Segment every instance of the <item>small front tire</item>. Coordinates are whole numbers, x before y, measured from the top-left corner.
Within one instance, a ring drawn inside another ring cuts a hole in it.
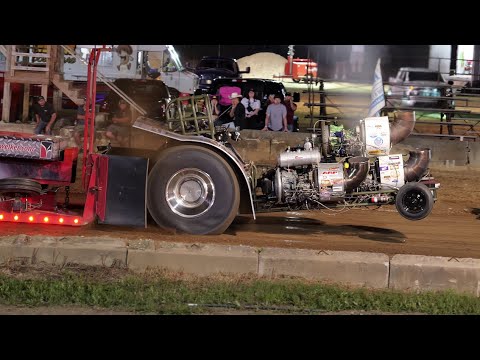
[[[431,190],[425,185],[421,183],[408,183],[402,186],[396,196],[395,204],[398,212],[407,219],[412,220],[420,220],[428,216],[433,209],[434,199]]]

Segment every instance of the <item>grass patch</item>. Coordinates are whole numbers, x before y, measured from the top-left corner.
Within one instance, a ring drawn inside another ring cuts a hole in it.
[[[95,276],[95,272],[72,269],[55,270],[51,273],[6,272],[0,271],[0,303],[7,305],[48,306],[81,306],[132,311],[142,313],[175,314],[186,314],[210,312],[211,308],[266,309],[290,313],[310,313],[355,310],[401,313],[452,314],[480,314],[480,300],[472,296],[447,292],[414,294],[389,291],[376,291],[364,289],[353,289],[297,279],[260,279],[253,277],[216,276],[208,278],[196,277],[188,275],[159,272],[136,275],[125,271],[108,276]],[[101,268],[98,272],[111,271]]]

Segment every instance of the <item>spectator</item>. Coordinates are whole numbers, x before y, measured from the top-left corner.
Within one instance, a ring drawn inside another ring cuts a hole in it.
[[[260,110],[261,106],[260,100],[255,98],[255,89],[250,89],[248,93],[248,97],[243,98],[241,101],[245,109],[246,124],[246,128],[251,129],[257,128],[258,114]]]
[[[266,106],[267,108],[270,104],[274,104],[275,103],[274,98],[275,94],[269,94],[266,102]]]
[[[233,122],[235,127],[240,127],[240,130],[245,129],[245,108],[241,102],[240,103],[240,98],[242,98],[242,95],[235,92],[234,92],[229,96],[229,100],[230,98],[232,102],[232,107],[229,113],[229,115]]]
[[[216,121],[221,113],[221,111],[220,106],[218,102],[218,98],[215,94],[211,99],[211,104],[213,120]]]
[[[294,130],[294,119],[296,118],[294,115],[295,110],[296,112],[297,106],[297,105],[293,102],[291,93],[287,92],[285,95],[285,99],[284,104],[286,106],[287,114],[287,125],[288,131],[293,132]]]
[[[77,145],[80,149],[82,146],[81,141],[81,137],[84,133],[85,115],[85,105],[86,98],[83,98],[83,104],[78,105],[77,113],[76,122],[75,120],[74,138]]]
[[[177,70],[176,67],[176,66],[172,60],[170,59],[172,58],[168,58],[165,62],[163,67],[163,71],[166,72],[173,72]]]
[[[46,102],[44,97],[40,96],[37,101],[37,105],[34,105],[34,111],[37,125],[34,130],[34,134],[40,134],[44,133],[51,136],[51,129],[56,119],[57,114],[54,110],[52,105]]]
[[[220,126],[224,124],[224,121],[225,117],[220,118],[220,115],[222,115],[221,106],[218,101],[219,100],[217,95],[213,95],[210,100],[211,101],[212,117],[214,122],[214,126]],[[234,127],[233,123],[228,122],[228,128],[231,124],[232,129]]]
[[[266,101],[264,102],[263,106],[262,106],[265,112],[269,105],[276,103],[274,101],[274,98],[275,94],[269,94]]]
[[[130,131],[131,121],[131,114],[130,109],[128,105],[124,99],[120,99],[118,103],[118,110],[113,116],[112,120],[112,124],[108,126],[107,130],[106,135],[109,139],[118,141],[121,146],[128,146],[128,139]]]
[[[266,131],[281,131],[288,132],[287,119],[287,110],[285,105],[281,103],[281,95],[277,94],[274,97],[274,104],[269,105],[266,112],[265,127],[261,130]]]

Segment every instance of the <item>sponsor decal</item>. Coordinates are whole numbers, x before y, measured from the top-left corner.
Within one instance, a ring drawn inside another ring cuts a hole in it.
[[[0,151],[10,151],[28,153],[32,153],[36,152],[37,149],[35,147],[22,145],[16,144],[1,144],[0,142]]]
[[[382,138],[380,137],[376,137],[374,141],[374,144],[378,146],[381,146],[383,143],[384,142]]]
[[[52,143],[50,142],[46,142],[42,141],[41,144],[40,154],[40,158],[45,159],[51,159],[52,157]]]

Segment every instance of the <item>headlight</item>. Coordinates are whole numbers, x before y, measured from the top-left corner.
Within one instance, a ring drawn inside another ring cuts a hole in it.
[[[207,84],[212,84],[212,80],[209,79],[204,82]]]

